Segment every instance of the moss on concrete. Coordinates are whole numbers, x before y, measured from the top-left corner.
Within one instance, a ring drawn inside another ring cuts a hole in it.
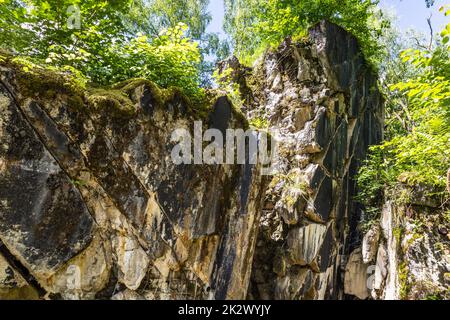
[[[128,96],[123,92],[119,90],[111,89],[88,89],[86,94],[89,107],[91,111],[102,112],[106,112],[114,118],[129,118],[133,116],[135,112],[135,108],[132,102]]]
[[[19,59],[10,54],[3,51],[4,52],[0,52],[0,66],[12,68],[15,72],[16,83],[20,88],[21,94],[25,97],[33,97],[41,99],[54,99],[58,94],[77,95],[79,98],[83,96],[84,89],[79,85],[72,75],[65,72],[59,72],[36,65],[23,59]]]
[[[42,102],[55,100],[61,97],[66,101],[69,108],[74,111],[94,115],[99,115],[103,118],[110,117],[116,121],[127,121],[138,113],[133,96],[135,90],[142,86],[149,90],[153,100],[157,107],[163,110],[170,104],[182,104],[184,115],[193,119],[207,121],[215,101],[224,94],[218,90],[203,90],[201,98],[193,100],[184,94],[182,89],[174,87],[164,89],[159,87],[152,81],[140,78],[126,80],[110,86],[98,87],[90,85],[87,89],[80,85],[72,74],[53,70],[34,64],[24,59],[19,59],[7,52],[0,50],[0,67],[14,70],[15,85],[20,93],[19,101],[29,97]],[[250,127],[246,115],[236,106],[232,105],[233,117],[239,126],[245,129]]]
[[[405,262],[401,262],[398,266],[398,272],[399,290],[400,299],[404,300],[408,299],[409,293],[411,289],[411,285],[410,281],[409,270],[407,265]]]

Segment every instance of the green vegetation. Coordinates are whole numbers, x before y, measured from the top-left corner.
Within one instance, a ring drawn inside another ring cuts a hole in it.
[[[444,299],[440,293],[438,292],[439,293],[435,293],[429,294],[427,295],[424,300],[444,300]]]
[[[207,62],[206,56],[220,57],[229,52],[229,45],[218,40],[218,36],[206,31],[212,16],[207,11],[209,0],[124,0],[120,1],[74,0],[0,0],[0,48],[13,53],[14,58],[0,57],[20,66],[23,74],[19,80],[30,83],[29,79],[41,79],[33,90],[52,96],[58,81],[74,90],[89,87],[105,87],[134,78],[140,78],[152,81],[160,87],[181,92],[197,105],[202,105],[207,94],[201,86],[213,78],[220,90],[226,92],[237,109],[243,104],[238,85],[232,81],[232,70],[225,70],[212,76],[211,61]],[[358,198],[366,207],[368,221],[377,216],[385,191],[397,190],[398,184],[429,186],[444,198],[447,170],[450,166],[450,23],[441,33],[434,46],[407,46],[391,26],[390,19],[377,8],[378,1],[364,0],[310,0],[306,1],[286,0],[226,0],[224,29],[228,32],[234,52],[243,62],[249,63],[265,50],[278,45],[286,37],[291,36],[294,40],[304,38],[308,28],[325,18],[352,32],[358,39],[366,56],[381,72],[381,86],[387,99],[386,140],[383,144],[372,148],[370,156],[358,177],[360,193]],[[263,114],[258,119],[254,119],[252,125],[259,128],[268,127]],[[58,71],[53,80],[42,77],[46,70]],[[102,100],[106,95],[97,90],[90,99]],[[126,99],[119,95],[110,99],[120,104]],[[426,1],[426,5],[432,6],[434,1]],[[126,102],[123,107],[132,111]]]
[[[408,266],[403,262],[398,265],[398,278],[400,289],[399,293],[400,297],[400,299],[405,300],[408,298],[411,288],[411,286]]]
[[[260,130],[264,130],[268,128],[269,126],[268,120],[261,117],[255,117],[250,120],[250,126],[256,129]]]
[[[277,47],[286,37],[291,36],[295,40],[305,37],[308,28],[322,20],[326,19],[343,27],[357,37],[367,57],[374,61],[381,57],[381,48],[377,39],[382,35],[384,29],[388,27],[388,20],[383,19],[382,15],[377,8],[378,1],[364,0],[313,0],[305,1],[289,0],[285,1],[273,0],[249,0],[245,1],[235,0],[225,0],[226,9],[225,30],[231,35],[234,52],[243,63],[250,64],[268,47]]]
[[[86,78],[76,70],[58,68],[51,66],[45,66],[34,63],[27,59],[22,57],[16,57],[7,52],[0,51],[0,64],[15,67],[17,73],[16,76],[17,81],[21,88],[22,92],[25,96],[38,96],[41,98],[51,99],[55,97],[57,93],[63,93],[81,99],[83,92],[86,87]],[[71,70],[69,72],[65,70]]]
[[[398,226],[393,229],[393,235],[396,240],[396,242],[400,245],[405,231],[403,227],[402,226]]]
[[[239,84],[233,81],[233,69],[228,67],[219,73],[218,70],[214,71],[213,78],[220,89],[224,91],[228,96],[235,107],[241,108],[243,104],[243,101],[239,87]]]
[[[201,76],[201,86],[207,86],[211,85],[211,74],[214,70],[215,60],[220,59],[224,59],[230,52],[228,42],[220,40],[217,34],[206,31],[208,25],[211,21],[212,17],[208,10],[208,5],[211,0],[134,0],[130,13],[131,19],[127,19],[128,21],[127,27],[136,32],[141,32],[152,37],[157,37],[161,29],[162,30],[176,27],[180,23],[185,24],[188,28],[185,35],[197,43],[201,54],[200,72]],[[206,56],[216,56],[217,59],[207,61]]]
[[[383,192],[386,192],[386,196],[408,202],[408,195],[398,191],[408,186],[423,186],[431,190],[427,195],[440,196],[443,204],[449,196],[446,190],[447,178],[447,171],[450,167],[450,48],[449,43],[450,23],[440,34],[440,37],[433,48],[407,49],[402,51],[396,63],[404,70],[408,70],[403,77],[394,79],[398,81],[386,86],[388,100],[386,113],[388,130],[386,134],[387,140],[382,144],[371,148],[371,153],[364,166],[360,170],[358,181],[360,192],[358,199],[371,211],[376,212],[383,200]],[[445,15],[450,15],[450,10],[446,9]]]
[[[195,101],[203,98],[203,91],[200,87],[201,81],[202,54],[197,42],[193,41],[188,34],[201,37],[204,33],[209,17],[203,14],[207,2],[196,0],[179,2],[178,7],[186,5],[185,13],[190,15],[190,28],[186,24],[176,20],[175,12],[167,12],[165,19],[158,19],[153,23],[143,23],[142,17],[163,10],[161,6],[168,4],[164,1],[118,1],[34,0],[20,1],[14,0],[1,0],[0,13],[0,47],[18,54],[21,58],[34,64],[45,65],[62,71],[71,73],[81,79],[100,85],[107,85],[132,78],[141,77],[151,80],[165,88],[173,86],[179,87]],[[143,10],[144,15],[138,16],[139,8]]]
[[[70,108],[104,115],[100,121],[113,121],[116,126],[126,125],[136,111],[131,95],[138,86],[145,85],[150,91],[157,107],[167,106],[168,101],[181,100],[192,118],[207,119],[211,104],[208,100],[226,94],[232,103],[234,116],[244,128],[267,129],[270,125],[266,114],[257,114],[248,122],[243,112],[247,93],[265,79],[262,70],[245,80],[245,85],[237,83],[236,76],[231,68],[213,72],[214,62],[230,54],[231,48],[242,64],[250,65],[268,49],[278,47],[287,36],[298,42],[305,40],[309,28],[325,19],[338,24],[357,38],[367,61],[380,75],[379,85],[386,99],[386,119],[385,142],[372,147],[357,177],[358,191],[357,200],[366,206],[360,228],[364,232],[379,220],[382,205],[387,198],[398,204],[409,204],[417,187],[440,200],[442,216],[445,224],[450,223],[450,201],[447,189],[447,172],[450,167],[450,22],[432,42],[424,44],[412,35],[405,36],[396,31],[388,15],[379,9],[378,0],[225,0],[225,28],[230,42],[220,40],[217,34],[206,32],[212,16],[208,12],[208,0],[0,0],[0,65],[12,66],[17,70],[15,78],[23,96],[49,100],[65,94]],[[400,219],[413,223],[412,231],[398,222],[392,233],[398,243],[400,262],[408,247],[430,229],[430,222],[415,215],[412,206],[399,213]],[[282,195],[282,202],[292,210],[305,204],[311,191],[308,184],[297,177],[297,171],[290,174],[278,174],[271,180],[269,188],[273,189],[280,181],[284,181],[286,190]],[[401,299],[410,298],[418,285],[412,277],[405,261],[398,266]],[[442,299],[443,295],[426,284],[422,284],[424,299]],[[432,249],[437,252],[445,251],[447,243],[437,241]],[[85,181],[73,179],[72,184],[81,187],[86,185]],[[204,90],[215,83],[219,90]],[[427,6],[433,6],[434,0],[424,0]],[[450,8],[440,10],[450,17]],[[407,240],[407,246],[401,246],[402,238]]]

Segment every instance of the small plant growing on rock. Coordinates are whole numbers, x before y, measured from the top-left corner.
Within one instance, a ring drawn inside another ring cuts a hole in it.
[[[234,106],[240,109],[243,106],[244,102],[242,98],[240,93],[239,86],[236,82],[234,82],[232,77],[234,70],[228,67],[223,70],[220,73],[219,70],[215,70],[213,74],[213,78],[215,82],[219,89],[224,91],[230,99]]]

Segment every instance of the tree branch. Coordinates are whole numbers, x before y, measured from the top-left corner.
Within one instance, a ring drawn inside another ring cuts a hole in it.
[[[428,49],[430,51],[432,50],[434,34],[431,22],[432,14],[433,13],[431,13],[429,18],[427,18],[427,22],[430,30],[430,41]]]

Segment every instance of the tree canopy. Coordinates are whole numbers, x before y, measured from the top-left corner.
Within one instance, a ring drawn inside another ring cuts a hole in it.
[[[206,40],[214,36],[206,34],[206,27],[212,17],[206,12],[207,0],[159,1],[127,0],[108,1],[86,0],[1,0],[0,39],[0,47],[14,52],[35,62],[61,68],[79,71],[91,82],[103,85],[135,77],[144,77],[154,81],[161,86],[177,86],[193,97],[202,93],[200,88],[203,56],[212,52],[212,41]]]
[[[326,19],[343,27],[356,36],[359,40],[368,58],[376,56],[380,50],[378,39],[386,25],[388,21],[382,19],[377,8],[378,1],[364,0],[310,0],[306,1],[288,0],[284,1],[274,0],[225,0],[226,15],[225,20],[225,29],[231,36],[235,54],[246,62],[250,62],[269,46],[276,46],[286,37],[301,38],[305,35],[308,28],[322,20]]]
[[[398,53],[398,58],[388,69],[396,75],[386,77],[393,82],[387,84],[386,123],[386,141],[380,145],[372,147],[370,155],[365,164],[360,170],[358,181],[360,192],[359,198],[370,211],[377,211],[383,198],[382,193],[389,197],[396,197],[398,185],[421,186],[429,190],[429,195],[440,196],[443,204],[448,196],[446,189],[447,182],[447,174],[450,164],[450,22],[440,33],[438,39],[431,48],[421,45],[415,48],[408,48]],[[441,8],[445,15],[450,16],[450,8]]]

